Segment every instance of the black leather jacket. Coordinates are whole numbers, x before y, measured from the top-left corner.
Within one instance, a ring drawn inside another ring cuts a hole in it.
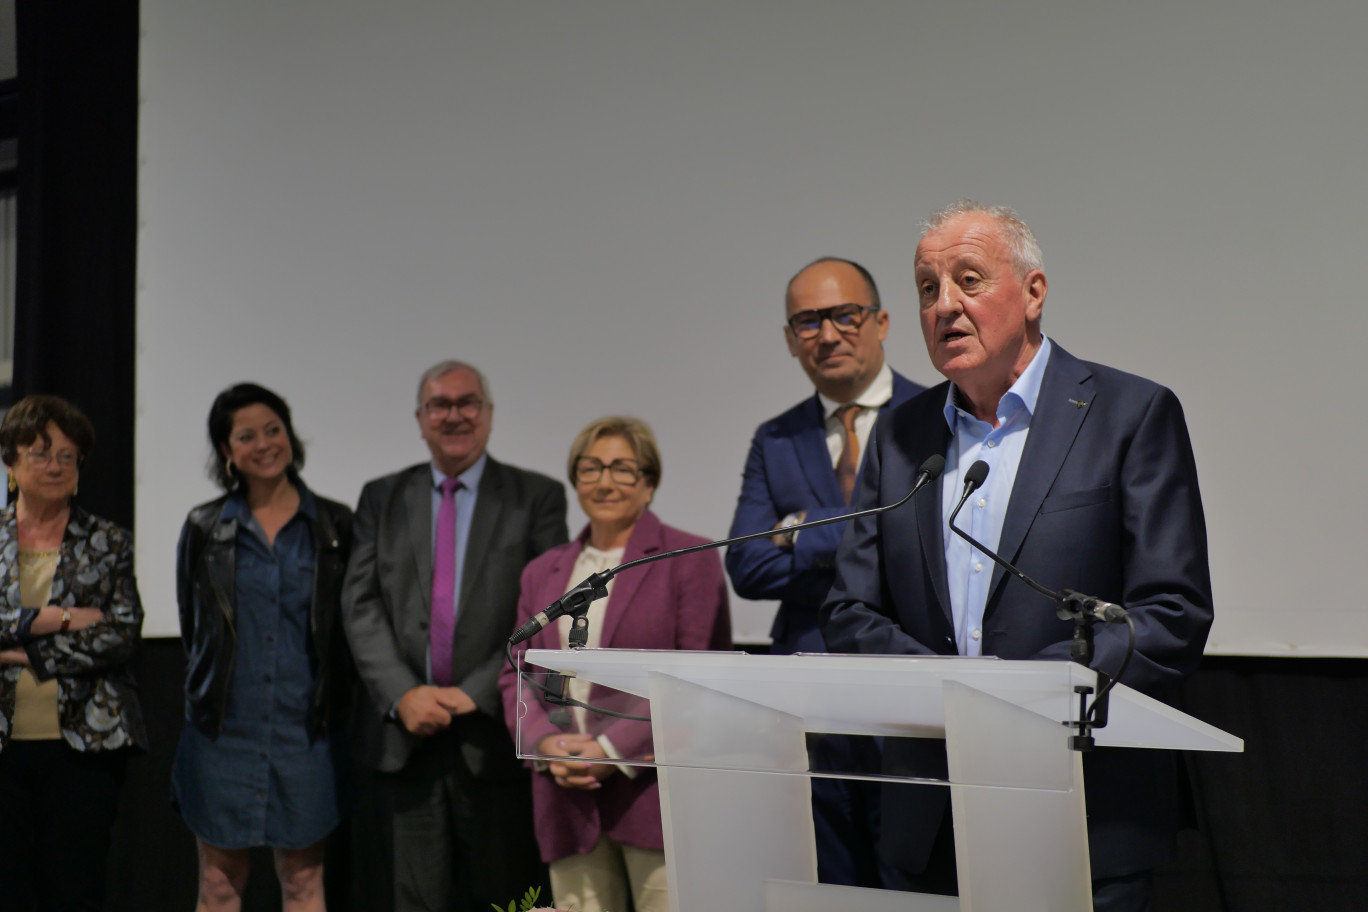
[[[227,495],[194,508],[187,517],[178,547],[177,590],[182,640],[188,657],[185,690],[187,719],[215,737],[221,728],[236,650],[235,543],[239,523],[233,519],[219,519]],[[317,666],[310,716],[310,735],[316,737],[326,734],[345,718],[356,675],[340,621],[340,595],[352,540],[353,512],[345,505],[315,496],[317,519],[310,524],[316,556],[310,624],[311,643]]]

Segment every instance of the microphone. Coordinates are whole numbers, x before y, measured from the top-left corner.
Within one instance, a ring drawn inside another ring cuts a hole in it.
[[[965,474],[964,483],[966,497],[983,484],[989,472],[989,467],[985,461],[979,460],[972,464]]]
[[[618,570],[609,570],[591,575],[545,609],[534,615],[515,630],[510,639],[510,645],[520,644],[562,616],[577,613],[576,622],[588,623],[585,614],[590,603],[607,595],[607,583]]]
[[[1063,620],[1088,620],[1106,623],[1126,623],[1127,613],[1124,607],[1068,589],[1057,591],[1046,587],[1030,577],[955,525],[955,519],[970,495],[982,485],[988,475],[989,467],[985,461],[977,460],[964,473],[964,492],[948,521],[950,530],[1028,586],[1056,603],[1058,617]]]
[[[1059,612],[1060,619],[1069,619],[1075,616],[1075,611],[1091,617],[1098,622],[1109,623],[1126,623],[1127,612],[1124,607],[1098,598],[1066,589],[1062,592],[1065,602],[1072,607],[1060,607]]]
[[[520,644],[563,615],[570,614],[575,617],[570,639],[571,648],[583,645],[587,637],[587,610],[590,603],[607,595],[606,584],[619,573],[637,566],[773,535],[775,530],[767,529],[758,532],[650,555],[591,575],[565,595],[518,627],[509,639],[509,646]],[[900,500],[891,504],[789,526],[786,531],[797,532],[802,530],[873,515],[892,510],[906,503],[924,487],[939,477],[944,470],[945,460],[941,454],[933,454],[922,463],[910,491]],[[983,476],[988,471],[984,463]]]
[[[945,457],[940,454],[933,454],[924,461],[920,467],[911,491],[908,496],[909,498],[914,495],[924,486],[939,477],[943,472],[945,465]]]

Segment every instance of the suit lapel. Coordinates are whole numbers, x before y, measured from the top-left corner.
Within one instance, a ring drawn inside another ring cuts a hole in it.
[[[425,618],[431,611],[431,584],[433,569],[432,486],[432,475],[430,465],[416,466],[410,477],[405,480],[402,501],[411,553],[415,564],[415,576]]]
[[[12,502],[0,516],[0,581],[4,585],[1,594],[10,606],[22,605],[18,564],[17,520],[15,514],[15,506]],[[17,676],[18,666],[15,666]]]
[[[793,439],[799,464],[819,502],[826,506],[844,505],[827,445],[824,421],[820,400],[815,393],[805,406],[802,425],[798,433]]]
[[[466,544],[458,602],[457,625],[460,626],[472,593],[476,590],[476,582],[486,564],[494,531],[498,527],[501,515],[506,507],[502,466],[491,458],[486,457],[486,463],[480,484]]]
[[[1074,443],[1088,413],[1095,403],[1090,369],[1055,345],[1046,367],[1027,439],[1018,468],[999,541],[998,553],[1014,564],[1017,560],[1026,536]],[[1002,586],[1006,573],[1000,566],[995,569],[988,601],[989,612]]]
[[[67,526],[59,550],[58,565],[54,573],[49,594],[49,603],[54,604],[77,604],[67,597],[77,586],[78,573],[83,569],[83,560],[77,557],[77,552],[86,553],[85,549],[81,547],[90,534],[88,526],[89,516],[75,506],[72,506]]]
[[[942,511],[944,476],[915,497],[915,517],[917,536],[922,548],[922,558],[929,571],[934,590],[945,617],[953,624],[953,616],[948,590],[944,545],[945,521]],[[905,452],[918,454],[916,466],[934,453],[945,454],[950,440],[950,430],[941,413],[943,398],[929,397],[926,406],[932,413],[927,417],[901,423],[904,428],[933,427],[935,432],[904,443]]]
[[[881,407],[881,415],[891,408],[896,407],[911,398],[922,389],[915,385],[911,381],[894,371],[893,376],[893,393],[890,401]]]
[[[645,579],[654,571],[667,572],[659,564],[631,569],[615,579],[605,610],[599,646],[606,646],[612,643],[615,632],[620,622],[633,602]],[[661,525],[658,519],[650,510],[646,510],[637,521],[624,552],[623,563],[660,552],[663,546]]]
[[[583,547],[584,535],[570,543],[570,547],[552,550],[551,563],[545,574],[540,575],[540,581],[535,583],[532,601],[537,611],[542,610],[563,596],[570,587],[580,581],[569,579],[576,560]],[[562,649],[558,623],[551,623],[538,632],[533,640],[528,643],[528,648]]]

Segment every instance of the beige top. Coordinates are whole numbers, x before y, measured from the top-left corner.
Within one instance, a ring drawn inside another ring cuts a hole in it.
[[[604,551],[591,546],[586,542],[573,567],[569,579],[571,588],[593,574],[621,564],[626,547]],[[608,597],[591,602],[587,614],[588,626],[586,648],[594,649],[600,646],[604,615],[608,599],[612,593],[614,580],[610,580],[606,586]],[[591,685],[588,681],[578,678],[571,678],[568,683],[568,693],[571,698],[580,701],[587,701]],[[573,621],[567,614],[559,619],[558,626],[561,649],[569,648],[569,638]],[[587,733],[587,711],[580,707],[572,707],[579,732]]]
[[[617,566],[623,562],[625,546],[605,551],[591,546],[586,542],[572,569],[569,581],[572,588],[592,574]],[[614,579],[605,586],[608,596],[591,603],[587,611],[588,629],[586,648],[599,648],[607,602],[613,590]],[[573,677],[568,680],[568,694],[574,701],[587,702],[592,685],[586,680]],[[568,648],[572,622],[571,616],[562,616],[559,620],[558,629],[562,648]],[[587,710],[577,705],[571,710],[578,732],[588,733]],[[621,759],[621,755],[606,735],[600,734],[596,738],[608,758]],[[629,778],[635,778],[639,771],[633,767],[616,764],[618,770]]]
[[[55,678],[39,683],[27,667],[21,671],[16,692],[16,704],[12,727],[12,738],[16,740],[51,740],[61,738],[58,713],[59,682]],[[20,550],[19,555],[19,569],[21,604],[27,607],[45,606],[48,602],[59,555],[58,550],[44,551]]]

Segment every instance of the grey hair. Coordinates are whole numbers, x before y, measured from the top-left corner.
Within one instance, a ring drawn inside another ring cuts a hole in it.
[[[1043,257],[1039,244],[1031,230],[1015,211],[1006,206],[988,206],[969,199],[962,199],[934,211],[922,224],[922,237],[941,228],[952,219],[967,214],[983,214],[995,220],[1021,277],[1034,270],[1043,270]]]
[[[451,359],[441,361],[424,371],[420,378],[417,389],[417,406],[422,407],[423,393],[428,383],[454,370],[463,369],[472,372],[476,377],[479,384],[481,394],[487,403],[492,403],[486,378],[478,368],[466,362]]]

